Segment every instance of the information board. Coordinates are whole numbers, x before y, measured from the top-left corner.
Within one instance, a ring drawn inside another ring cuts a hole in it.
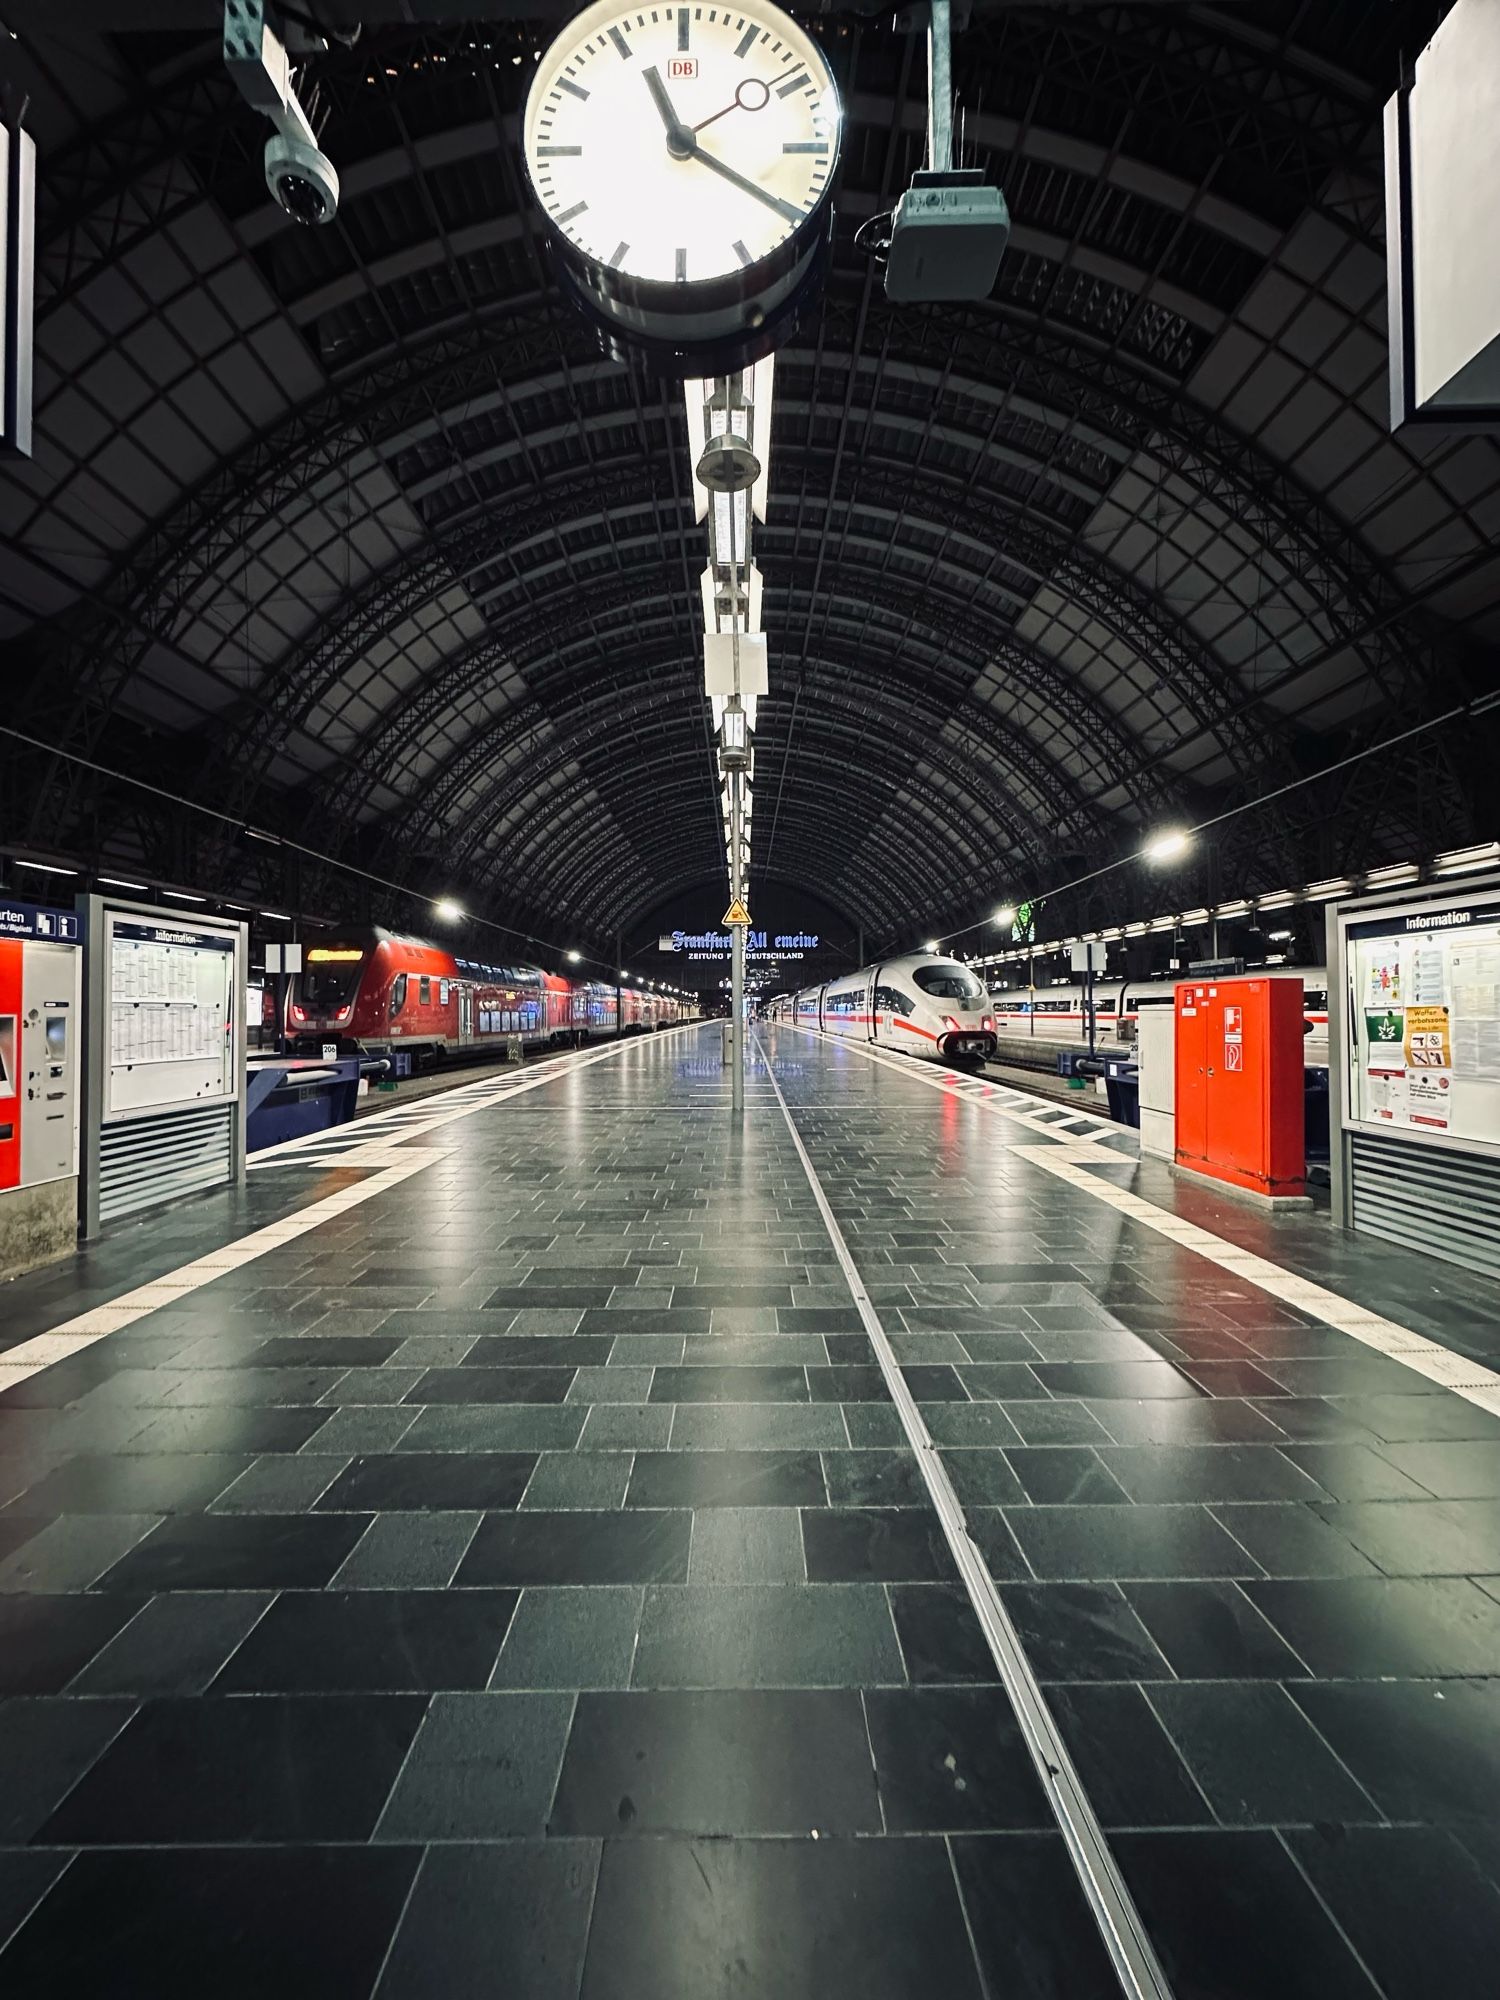
[[[104,1115],[106,1119],[229,1099],[236,1096],[235,933],[162,924],[113,911],[107,914],[109,1057]]]
[[[1422,903],[1345,924],[1344,931],[1350,1061],[1344,1122],[1349,1126],[1459,1142],[1500,1154],[1500,897],[1490,895],[1470,903]]]

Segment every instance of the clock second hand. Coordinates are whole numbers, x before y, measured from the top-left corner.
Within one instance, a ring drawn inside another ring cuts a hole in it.
[[[743,79],[736,89],[735,95],[731,103],[690,128],[695,135],[736,108],[754,112],[766,108],[771,94],[769,84],[759,79]],[[746,92],[762,92],[758,102],[752,102]]]
[[[692,130],[684,125],[678,116],[656,66],[650,66],[642,72],[650,93],[665,127],[668,150],[675,159],[696,159],[743,192],[762,202],[788,221],[798,224],[805,219],[803,211],[776,196],[705,151],[698,144]]]

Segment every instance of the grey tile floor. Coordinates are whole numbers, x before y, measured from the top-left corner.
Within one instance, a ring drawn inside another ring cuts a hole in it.
[[[755,1076],[743,1131],[731,1128],[713,1032],[647,1042],[426,1137],[433,1163],[397,1187],[0,1395],[0,1990],[7,1995],[503,1995],[621,2000],[815,1994],[1089,2000],[1118,1991],[772,1092]],[[1500,1421],[1043,1174],[1017,1146],[1047,1142],[849,1052],[783,1030],[764,1044],[842,1230],[1179,1997],[1494,1996],[1500,1927]],[[359,1176],[355,1167],[258,1174],[245,1194],[184,1205],[3,1296],[6,1346]],[[1224,1218],[1214,1225],[1351,1296],[1382,1287],[1386,1310],[1471,1353],[1495,1352],[1500,1302],[1310,1224]],[[1130,1169],[1137,1191],[1205,1220],[1205,1198]]]

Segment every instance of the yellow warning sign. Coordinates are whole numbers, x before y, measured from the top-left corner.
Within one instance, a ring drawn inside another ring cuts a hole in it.
[[[742,926],[749,927],[752,921],[750,914],[743,900],[737,899],[731,903],[722,920],[724,927]]]
[[[1446,1069],[1451,1068],[1451,1047],[1448,1008],[1441,1005],[1408,1006],[1405,1012],[1405,1054],[1408,1067]]]

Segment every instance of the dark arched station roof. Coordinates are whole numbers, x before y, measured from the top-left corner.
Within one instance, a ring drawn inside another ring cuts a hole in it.
[[[222,70],[215,7],[199,0],[24,2],[7,13],[39,150],[35,459],[0,463],[0,616],[12,737],[0,737],[0,842],[105,868],[338,907],[356,887],[241,830],[271,832],[425,896],[454,891],[502,921],[599,944],[723,864],[701,681],[701,528],[694,524],[681,396],[608,359],[557,291],[520,178],[516,123],[535,52],[565,12],[475,6],[476,20],[412,28],[394,4],[306,6],[320,21],[363,20],[363,34],[310,64],[345,194],[333,226],[298,230],[265,195],[259,123]],[[757,541],[772,666],[757,739],[754,880],[817,891],[883,944],[969,921],[992,903],[1132,851],[1145,832],[1272,793],[1435,716],[1492,681],[1500,616],[1500,448],[1481,438],[1388,435],[1380,107],[1444,10],[1415,0],[1066,7],[977,3],[954,47],[967,150],[1006,191],[1015,230],[993,297],[979,305],[894,306],[853,237],[921,164],[926,76],[922,39],[852,10],[809,13],[844,86],[847,123],[829,287],[778,358],[769,518]],[[1427,854],[1490,834],[1493,750],[1474,729],[1429,731],[1232,823],[1217,879],[1238,894]],[[214,820],[117,781],[118,772],[217,810]],[[1092,892],[1098,913],[1128,892],[1117,877]]]

